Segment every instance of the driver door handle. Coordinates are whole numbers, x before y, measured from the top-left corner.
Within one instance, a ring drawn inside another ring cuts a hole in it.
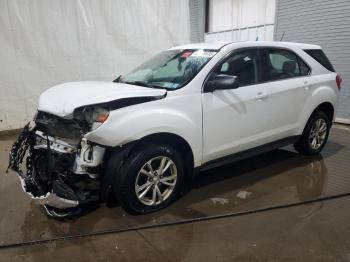
[[[256,100],[261,101],[262,101],[268,98],[268,94],[264,92],[258,92],[255,97]]]

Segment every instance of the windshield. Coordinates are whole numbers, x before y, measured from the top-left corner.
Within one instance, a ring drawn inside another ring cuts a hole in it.
[[[119,78],[118,81],[119,82],[157,88],[165,88],[169,90],[181,88],[194,78],[196,75],[211,58],[218,52],[214,50],[194,49],[190,50],[171,50],[163,51],[141,65],[131,72]]]

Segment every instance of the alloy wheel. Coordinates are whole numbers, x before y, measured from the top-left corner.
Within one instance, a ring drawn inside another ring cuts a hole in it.
[[[327,124],[325,120],[321,118],[318,118],[314,123],[310,131],[309,138],[309,142],[312,149],[317,150],[323,145],[326,139],[327,131]]]
[[[177,179],[177,169],[175,164],[169,157],[163,156],[158,156],[151,159],[142,166],[137,175],[135,183],[135,190],[137,197],[139,201],[146,205],[151,206],[159,205],[169,198],[173,191],[176,185]]]

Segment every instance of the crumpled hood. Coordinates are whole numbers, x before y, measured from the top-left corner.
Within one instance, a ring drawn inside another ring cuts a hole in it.
[[[53,114],[62,117],[68,116],[73,113],[74,109],[82,106],[107,102],[113,101],[118,99],[136,97],[144,97],[161,96],[166,94],[166,89],[157,89],[138,86],[120,83],[97,81],[86,81],[84,82],[70,82],[58,85],[51,88],[42,93],[39,100],[38,110]]]

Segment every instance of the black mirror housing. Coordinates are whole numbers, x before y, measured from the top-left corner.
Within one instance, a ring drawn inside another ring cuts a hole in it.
[[[214,79],[207,81],[205,85],[204,91],[208,92],[212,92],[215,90],[220,90],[235,89],[239,87],[239,80],[237,76],[228,75],[224,74],[219,74],[214,77]]]

